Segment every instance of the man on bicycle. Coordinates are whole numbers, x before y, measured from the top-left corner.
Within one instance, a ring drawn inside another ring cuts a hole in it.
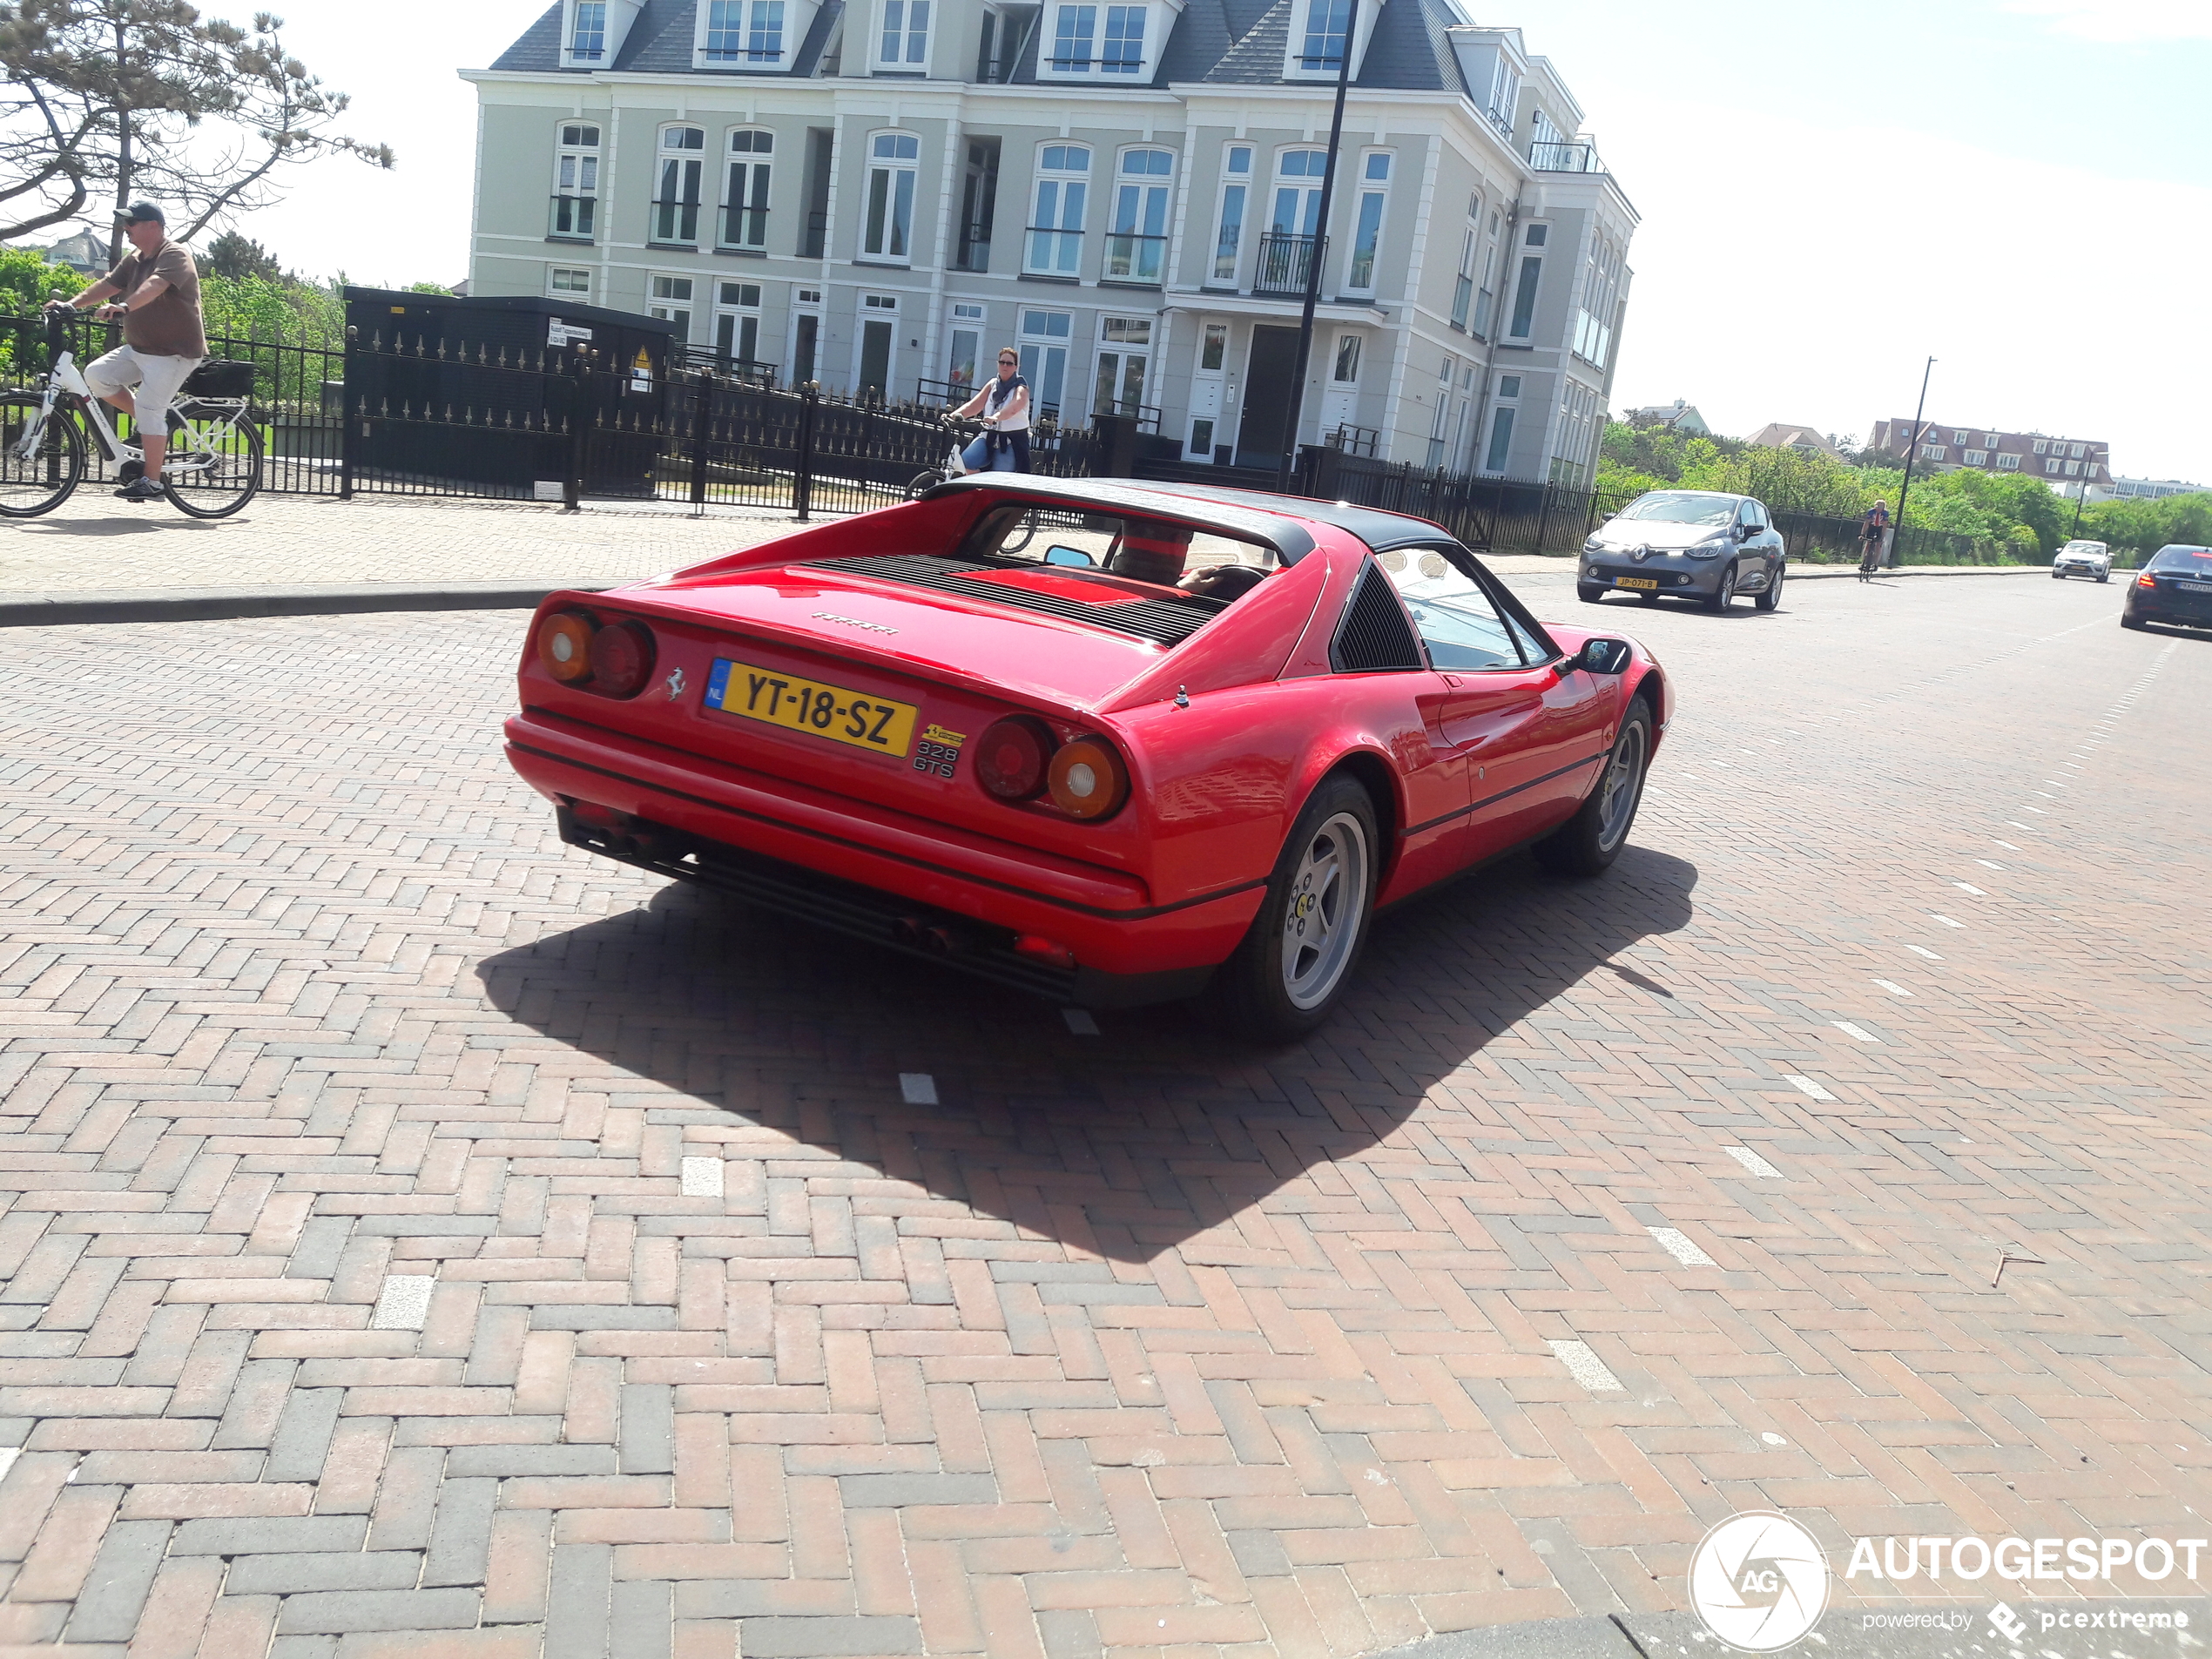
[[[1885,534],[1891,523],[1891,516],[1885,500],[1878,499],[1861,517],[1862,556],[1859,570],[1863,577],[1882,568],[1886,550],[1885,544]]]
[[[114,493],[133,502],[160,499],[169,410],[185,381],[207,355],[199,278],[192,257],[184,246],[167,239],[164,211],[154,203],[138,202],[119,215],[132,250],[113,271],[69,302],[77,309],[91,308],[100,320],[122,320],[125,343],[84,367],[84,381],[104,401],[132,416],[144,456],[143,473]]]
[[[1029,387],[1019,372],[1019,356],[1010,346],[999,353],[996,376],[972,398],[951,414],[962,419],[981,415],[987,428],[962,454],[961,464],[968,471],[995,470],[1029,471]]]

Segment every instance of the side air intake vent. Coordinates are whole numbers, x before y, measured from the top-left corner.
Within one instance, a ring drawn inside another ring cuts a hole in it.
[[[1386,576],[1371,563],[1364,570],[1331,647],[1332,667],[1339,672],[1418,669],[1425,665],[1420,647],[1405,611]]]

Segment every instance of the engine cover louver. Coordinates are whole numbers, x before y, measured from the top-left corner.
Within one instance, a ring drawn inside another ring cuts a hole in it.
[[[1094,604],[995,582],[977,582],[974,577],[1037,568],[1024,563],[981,563],[927,555],[891,555],[809,561],[798,566],[894,582],[1047,615],[1169,646],[1180,644],[1227,607],[1229,602],[1195,595],[1157,600],[1134,600],[1123,604]]]

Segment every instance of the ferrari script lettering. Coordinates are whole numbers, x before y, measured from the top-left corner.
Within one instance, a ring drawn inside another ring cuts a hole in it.
[[[895,635],[899,631],[894,628],[826,611],[813,613],[816,619],[826,620],[838,624],[886,635]]]

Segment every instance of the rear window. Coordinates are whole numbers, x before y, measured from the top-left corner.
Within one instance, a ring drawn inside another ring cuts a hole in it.
[[[1281,566],[1273,547],[1172,520],[1120,513],[1008,504],[986,512],[957,553],[965,559],[1015,563],[1049,564],[1076,570],[1094,570],[1201,597],[1234,601]]]
[[[2212,573],[2212,548],[2173,545],[2162,549],[2155,556],[2148,569],[2159,571],[2184,571],[2200,574]]]

